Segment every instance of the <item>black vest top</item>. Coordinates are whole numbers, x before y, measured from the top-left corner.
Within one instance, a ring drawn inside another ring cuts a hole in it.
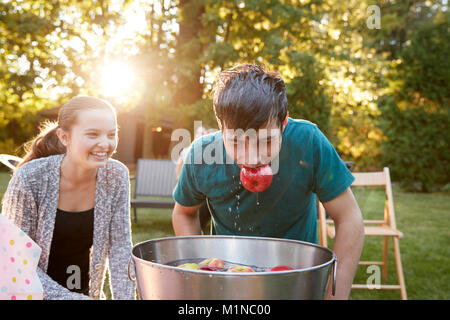
[[[94,208],[89,210],[80,212],[69,212],[57,209],[56,218],[50,252],[47,273],[52,279],[73,292],[81,293],[87,295],[89,294],[89,279],[90,252],[93,242]]]

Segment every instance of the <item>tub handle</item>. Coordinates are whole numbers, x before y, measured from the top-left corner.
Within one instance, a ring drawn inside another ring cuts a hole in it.
[[[130,266],[132,261],[132,257],[131,256],[128,264],[128,277],[131,281],[135,282],[136,280],[136,279],[134,276],[133,278],[130,272]]]
[[[336,280],[337,264],[337,257],[335,257],[333,265],[333,274],[332,291],[332,295],[335,296],[336,286]]]

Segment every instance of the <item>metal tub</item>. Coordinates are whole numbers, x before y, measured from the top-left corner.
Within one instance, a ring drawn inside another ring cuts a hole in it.
[[[134,265],[138,291],[140,299],[195,300],[213,300],[292,299],[324,299],[331,271],[333,274],[333,293],[335,288],[335,278],[337,262],[336,256],[330,249],[310,243],[292,240],[258,237],[226,236],[188,236],[184,237],[173,237],[149,240],[138,244],[133,247],[131,260]],[[295,266],[295,270],[271,272],[237,273],[183,269],[165,264],[176,260],[205,258],[214,257],[244,265],[268,267],[279,265]]]

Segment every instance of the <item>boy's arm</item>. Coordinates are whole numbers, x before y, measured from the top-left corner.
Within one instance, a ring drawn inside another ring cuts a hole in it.
[[[348,299],[351,289],[352,282],[357,269],[363,245],[364,237],[364,229],[362,215],[352,192],[348,187],[344,192],[332,200],[323,203],[324,208],[328,214],[334,221],[336,233],[333,248],[338,260],[338,266],[336,276],[336,291],[335,296],[331,296],[331,282],[327,291],[327,299]]]
[[[176,202],[172,214],[172,222],[174,231],[176,236],[198,235],[202,234],[200,223],[198,215],[198,210],[201,204],[195,206],[189,207],[183,206]]]

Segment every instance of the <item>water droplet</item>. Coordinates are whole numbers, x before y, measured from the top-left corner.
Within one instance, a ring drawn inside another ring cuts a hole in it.
[[[258,207],[260,205],[259,200],[259,193],[256,193],[256,196],[257,202],[256,203]]]
[[[228,210],[230,213],[232,211],[231,207],[229,207]]]

